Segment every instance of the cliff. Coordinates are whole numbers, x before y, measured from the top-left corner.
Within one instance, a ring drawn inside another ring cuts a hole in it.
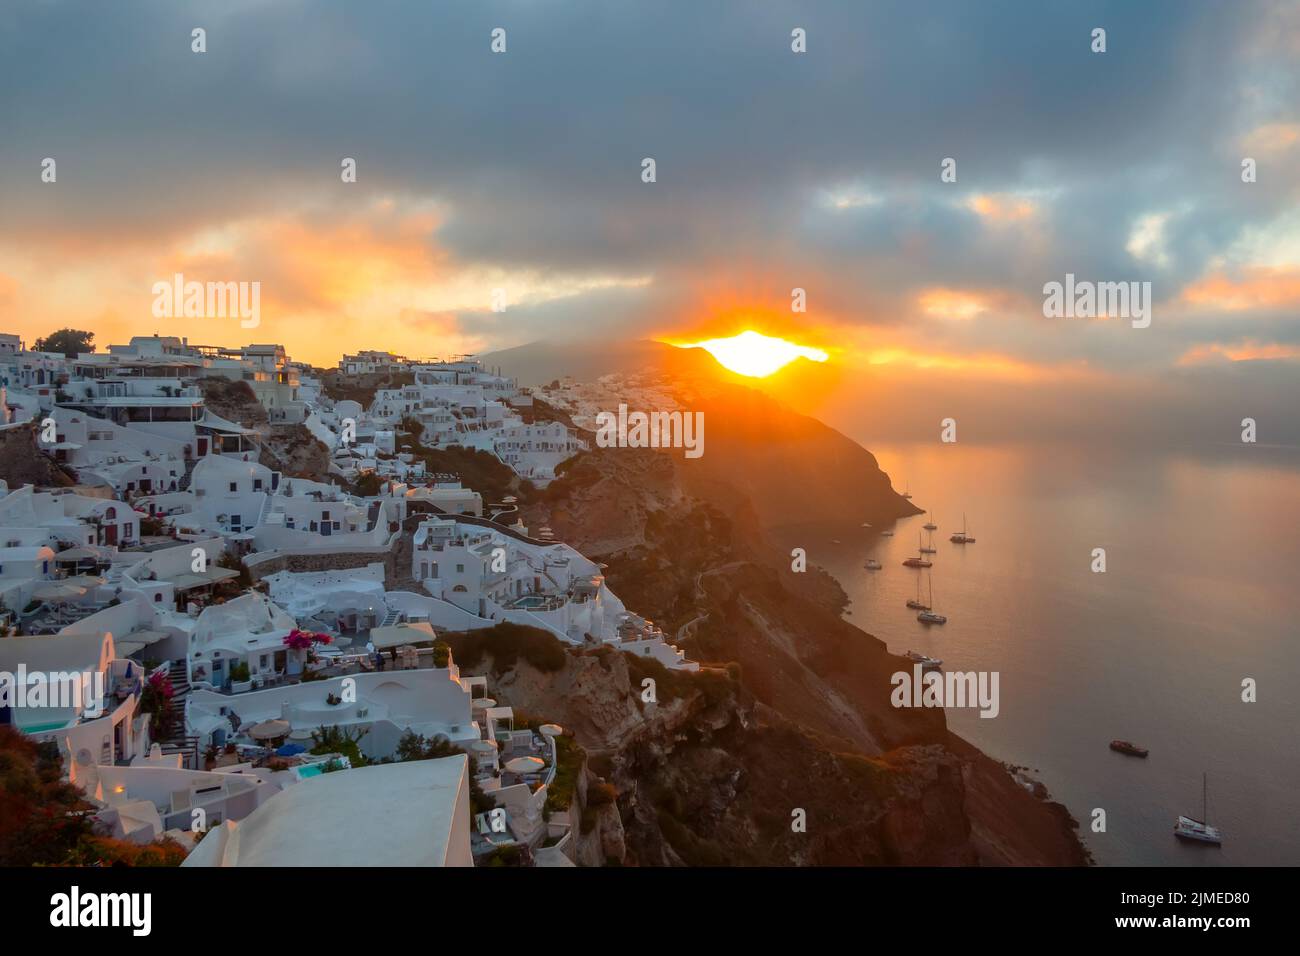
[[[592,770],[616,786],[627,861],[648,864],[951,864],[1080,865],[1088,859],[1066,810],[1025,790],[998,764],[949,731],[941,709],[898,709],[890,704],[891,675],[912,665],[842,618],[842,593],[827,575],[791,572],[789,555],[771,546],[765,521],[737,480],[726,481],[727,463],[759,452],[710,444],[705,457],[720,452],[716,480],[701,483],[686,473],[699,461],[645,449],[596,449],[571,464],[563,478],[522,509],[528,526],[549,525],[560,539],[605,563],[609,584],[628,606],[652,618],[707,669],[697,677],[672,672],[606,648],[574,656],[563,668],[541,674],[526,666],[503,669],[493,696],[569,727],[591,755]],[[757,428],[732,432],[764,447],[767,470],[784,475],[799,467],[816,470],[806,443],[767,441],[772,432]],[[640,682],[649,675],[659,683],[658,703],[639,706]],[[873,500],[883,508],[897,507],[885,476]],[[791,828],[797,809],[806,814],[806,833]],[[806,425],[777,422],[780,430],[803,435]],[[816,448],[835,447],[830,439],[813,438]]]

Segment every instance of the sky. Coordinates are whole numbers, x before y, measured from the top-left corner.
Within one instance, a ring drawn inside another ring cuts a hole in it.
[[[33,339],[63,325],[94,330],[99,346],[158,331],[205,345],[279,341],[295,358],[332,366],[342,352],[374,347],[418,357],[500,349],[544,338],[634,336],[683,342],[754,329],[828,351],[844,379],[958,399],[997,394],[1004,406],[1090,395],[1105,416],[1158,391],[1170,410],[1218,394],[1277,417],[1296,406],[1300,337],[1300,4],[1277,2],[782,2],[750,0],[640,3],[449,0],[442,2],[73,2],[16,0],[0,7],[0,329]],[[1043,286],[1070,273],[1083,280],[1151,282],[1151,327],[1118,318],[1045,318]],[[260,326],[242,330],[236,317],[155,318],[153,285],[179,273],[198,282],[260,282]],[[791,289],[806,290],[807,312],[791,312]],[[341,181],[343,158],[356,160],[357,182]],[[206,53],[192,52],[193,28],[206,30]],[[791,51],[793,29],[806,30],[806,53]],[[44,158],[56,159],[57,181],[41,181]],[[1242,159],[1255,159],[1256,182],[1242,182]],[[944,159],[956,160],[956,182],[940,180]],[[505,53],[491,51],[493,29],[505,30]],[[644,158],[655,159],[656,182],[642,182]],[[1092,52],[1096,27],[1106,30],[1106,52]]]

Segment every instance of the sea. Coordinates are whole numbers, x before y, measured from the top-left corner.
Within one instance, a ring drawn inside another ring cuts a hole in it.
[[[1028,769],[1072,813],[1095,860],[1102,865],[1300,865],[1300,454],[1295,449],[1247,445],[1164,451],[1042,445],[877,445],[858,436],[901,490],[937,524],[930,572],[901,566],[927,536],[925,514],[873,528],[854,523],[816,533],[807,557],[836,576],[851,600],[847,619],[900,653],[913,650],[942,659],[946,670],[999,672],[1000,713],[990,720],[973,709],[948,709],[949,727],[996,759]],[[1178,814],[1201,818],[1204,779],[1208,822],[1223,831],[1222,847],[1182,843],[1172,833]],[[904,603],[917,593],[918,582],[948,623],[926,627]],[[1147,759],[1125,756],[1107,747],[1117,737],[1150,749]],[[949,543],[964,521],[975,544]],[[877,572],[863,568],[872,556],[884,566]],[[1104,549],[1105,570],[1100,572],[1095,549]]]

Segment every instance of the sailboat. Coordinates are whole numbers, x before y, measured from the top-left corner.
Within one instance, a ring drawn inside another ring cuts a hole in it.
[[[910,493],[910,484],[905,486],[905,490],[902,494],[902,498],[911,500],[912,496]]]
[[[946,616],[937,613],[932,610],[933,605],[932,580],[929,583],[930,591],[929,596],[930,608],[919,612],[917,616],[917,620],[926,624],[945,624],[947,620]]]
[[[933,521],[932,513],[927,512],[930,514],[930,517],[926,524],[923,525],[923,528],[928,531],[937,530],[937,525]]]
[[[877,560],[873,558],[868,558],[864,565],[867,570],[880,570],[882,567],[881,563]]]
[[[910,650],[904,655],[907,659],[922,665],[922,671],[940,670],[943,662],[942,660]]]
[[[951,535],[949,540],[954,543],[963,544],[975,543],[976,539],[967,533],[966,524],[966,516],[963,512],[963,523],[962,530]]]
[[[917,610],[930,610],[930,606],[922,601],[921,596],[920,581],[920,577],[917,575],[917,593],[915,599],[908,599],[906,602],[906,607]]]
[[[1197,820],[1184,816],[1179,816],[1174,828],[1175,835],[1182,839],[1218,845],[1222,843],[1221,832],[1217,827],[1210,826],[1205,822],[1208,817],[1206,793],[1207,789],[1207,775],[1203,773],[1203,799],[1202,820]]]
[[[917,557],[910,557],[902,562],[904,566],[918,568],[931,568],[933,563],[919,554]],[[920,546],[920,536],[918,533],[918,549]]]
[[[933,534],[931,531],[926,545],[919,548],[919,552],[923,554],[933,554],[937,552],[933,545]]]

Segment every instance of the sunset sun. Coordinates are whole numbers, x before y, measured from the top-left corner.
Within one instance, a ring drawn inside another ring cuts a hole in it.
[[[779,338],[763,335],[752,330],[748,330],[740,334],[727,338],[719,338],[693,343],[684,347],[699,347],[705,349],[724,367],[738,374],[753,377],[764,377],[774,373],[800,357],[823,363],[829,358],[825,351],[795,344]]]

